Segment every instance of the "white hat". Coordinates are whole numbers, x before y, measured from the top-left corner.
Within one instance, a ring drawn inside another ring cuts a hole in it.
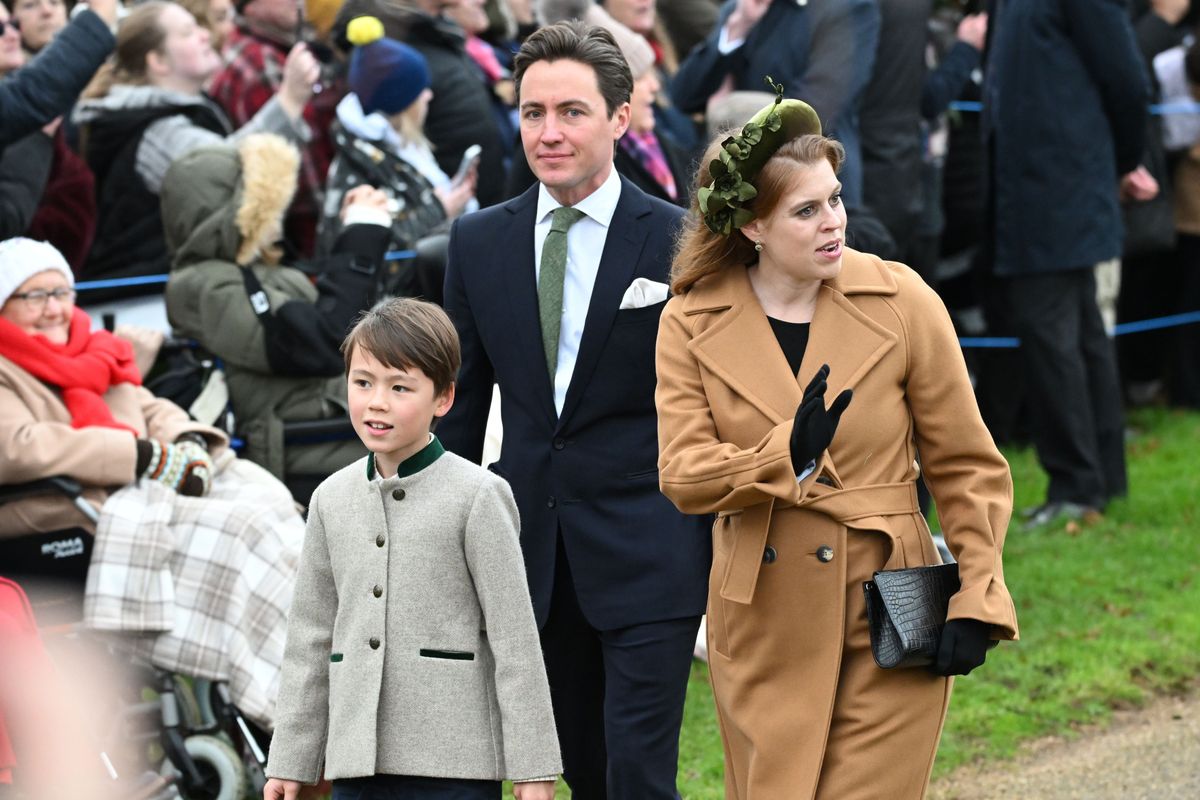
[[[68,264],[62,254],[51,244],[22,237],[15,237],[0,242],[0,306],[7,302],[11,295],[24,283],[38,273],[52,269],[60,271],[68,280],[68,285],[74,285],[74,277]]]

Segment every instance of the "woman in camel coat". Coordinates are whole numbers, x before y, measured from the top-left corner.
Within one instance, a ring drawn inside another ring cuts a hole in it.
[[[661,490],[685,513],[716,513],[707,622],[711,677],[725,749],[727,797],[741,800],[923,798],[952,688],[951,673],[963,674],[981,663],[990,640],[1017,638],[1016,615],[1003,579],[1001,551],[1011,511],[1012,487],[1009,469],[981,421],[956,337],[942,302],[910,268],[844,248],[845,219],[836,172],[842,158],[840,145],[818,135],[795,137],[785,115],[785,143],[764,134],[758,168],[731,160],[758,192],[735,226],[695,207],[672,270],[673,293],[661,320],[657,354]],[[949,545],[960,565],[962,588],[953,598],[935,668],[879,669],[871,656],[862,585],[875,571],[940,563],[939,555],[916,503],[917,452]],[[698,186],[713,186],[709,163],[720,152],[718,140],[703,161]],[[825,409],[825,388],[835,400]]]

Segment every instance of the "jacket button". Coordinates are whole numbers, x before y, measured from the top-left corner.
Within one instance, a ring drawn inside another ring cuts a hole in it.
[[[399,501],[405,499],[405,490],[400,488],[396,488],[392,493],[393,500]]]
[[[554,509],[557,504],[556,498],[552,496],[547,499],[546,506],[549,509]]]
[[[383,534],[379,534],[375,540],[378,547],[382,548],[385,544],[386,540],[385,536]]]
[[[372,637],[369,641],[369,646],[373,649],[378,649],[380,645],[380,640],[376,637]]]
[[[827,545],[817,548],[816,555],[819,561],[826,563],[831,562],[834,557],[834,552],[833,548]]]
[[[381,597],[383,593],[383,588],[379,585],[375,585],[372,591],[373,596],[377,598]]]
[[[566,444],[565,440],[560,437],[557,437],[553,440],[552,445],[555,450],[562,450],[565,448]]]
[[[763,558],[763,563],[770,564],[775,562],[777,558],[777,551],[771,546],[767,546],[764,551]]]

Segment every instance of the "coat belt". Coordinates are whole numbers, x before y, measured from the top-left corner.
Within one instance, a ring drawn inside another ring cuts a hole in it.
[[[893,538],[893,553],[897,550],[890,526],[882,524],[881,517],[919,513],[915,484],[911,481],[840,489],[815,483],[811,486],[808,496],[795,507],[824,514],[848,527],[879,531]],[[748,604],[752,601],[770,528],[770,523],[776,499],[745,508],[742,513],[739,534],[733,543],[720,590],[721,597],[732,602]]]

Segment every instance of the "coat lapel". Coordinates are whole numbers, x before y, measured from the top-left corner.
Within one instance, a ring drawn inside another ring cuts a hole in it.
[[[497,262],[507,277],[502,281],[506,288],[511,323],[509,328],[513,333],[516,345],[514,352],[522,355],[513,361],[527,372],[526,385],[533,387],[544,410],[550,419],[555,418],[552,384],[543,357],[529,357],[525,354],[540,354],[544,351],[539,316],[534,255],[534,230],[539,184],[535,183],[530,189],[504,206],[511,216],[508,227],[492,244],[498,257]]]
[[[822,363],[829,363],[830,374],[826,400],[828,404],[842,390],[855,387],[865,374],[895,345],[896,336],[862,312],[847,295],[895,293],[895,283],[872,262],[871,258],[847,250],[841,277],[822,285],[810,329],[809,341],[799,374],[793,376],[743,267],[735,268],[691,296],[684,313],[695,314],[725,309],[723,315],[689,344],[697,360],[776,425],[793,417],[798,406],[805,386]]]
[[[650,213],[650,206],[642,192],[623,178],[621,194],[610,224],[590,300],[578,354],[557,427],[562,427],[576,408],[585,392],[613,325],[624,293],[633,280],[648,233],[642,218]]]

